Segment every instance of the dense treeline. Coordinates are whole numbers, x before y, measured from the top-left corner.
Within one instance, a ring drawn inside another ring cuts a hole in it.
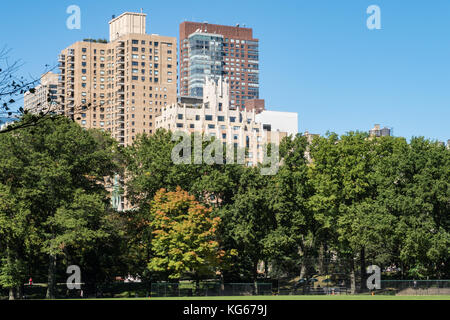
[[[406,279],[444,279],[449,277],[450,211],[450,151],[438,143],[421,138],[412,138],[409,143],[403,138],[390,137],[370,138],[366,133],[351,132],[341,136],[333,134],[315,138],[310,144],[303,135],[284,139],[280,147],[281,164],[276,175],[261,175],[261,167],[246,167],[235,164],[173,164],[170,154],[176,144],[170,132],[159,130],[154,134],[140,136],[131,147],[121,148],[106,134],[93,130],[85,130],[65,118],[52,117],[39,126],[0,135],[0,286],[10,289],[10,298],[20,297],[24,284],[31,275],[35,282],[48,282],[47,297],[54,297],[55,282],[65,282],[67,265],[79,264],[85,284],[94,287],[114,280],[115,276],[138,275],[144,281],[191,279],[196,280],[216,278],[223,282],[256,281],[262,261],[265,275],[274,278],[293,275],[303,278],[318,274],[333,274],[337,266],[347,274],[354,292],[364,279],[366,266],[373,264],[392,270],[391,276]],[[117,173],[126,177],[124,192],[134,209],[124,212],[114,212],[109,201],[110,181]],[[310,154],[312,161],[307,161],[306,152]]]

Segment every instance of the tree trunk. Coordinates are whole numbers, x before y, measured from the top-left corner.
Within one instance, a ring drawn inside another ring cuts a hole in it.
[[[325,270],[325,262],[324,264],[325,256],[325,249],[323,244],[320,245],[319,253],[318,270],[320,275],[324,275],[326,273]]]
[[[221,292],[223,293],[225,289],[224,282],[225,282],[223,274],[223,273],[222,271],[220,276],[221,278]]]
[[[324,267],[324,274],[328,275],[329,269],[330,259],[330,255],[329,255],[327,243],[323,243]]]
[[[254,289],[254,295],[258,295],[257,281],[257,277],[258,273],[257,270],[258,266],[258,262],[256,262],[258,261],[254,262],[253,267],[253,273]]]
[[[7,245],[6,248],[7,261],[8,269],[11,270],[13,268],[12,263],[12,258],[9,245]],[[9,290],[9,300],[14,300],[15,298],[15,289],[14,287],[10,287]]]
[[[48,277],[48,284],[46,296],[47,299],[54,299],[55,297],[55,282],[56,262],[56,256],[50,253],[49,258]]]
[[[23,299],[24,287],[23,283],[21,283],[21,284],[17,286],[16,293],[17,300],[18,299]]]
[[[301,266],[300,273],[300,279],[303,279],[305,277],[306,273],[306,266],[304,261]]]
[[[9,300],[15,300],[15,292],[14,288],[9,288]]]
[[[350,263],[350,270],[351,268],[350,276],[351,294],[356,294],[356,275],[355,268],[354,259],[352,256]]]
[[[268,276],[268,264],[267,260],[265,261],[264,262],[264,275],[266,279]]]
[[[366,287],[366,268],[365,253],[365,249],[363,246],[360,251],[360,280],[361,278],[360,287],[360,292],[361,292],[365,291]]]
[[[199,284],[200,280],[199,277],[196,277],[195,282],[195,289],[196,295],[200,295],[199,290],[199,286],[200,288]]]
[[[308,277],[309,273],[311,270],[311,265],[312,263],[310,255],[311,249],[309,245],[302,245],[300,244],[299,248],[299,252],[302,258],[302,262],[300,270],[300,279],[307,277]]]

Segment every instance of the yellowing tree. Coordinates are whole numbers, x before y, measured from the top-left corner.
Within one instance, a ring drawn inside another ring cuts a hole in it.
[[[226,252],[220,248],[218,240],[218,227],[221,221],[219,217],[214,217],[211,210],[200,203],[191,195],[177,187],[176,192],[166,192],[165,188],[157,192],[152,202],[151,209],[151,215],[149,224],[153,235],[151,243],[152,255],[148,264],[149,270],[163,274],[170,279],[178,279],[184,275],[190,275],[198,281],[201,277],[214,275],[226,258]]]

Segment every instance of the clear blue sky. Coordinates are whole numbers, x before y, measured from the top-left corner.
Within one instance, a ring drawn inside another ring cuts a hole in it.
[[[113,14],[143,9],[147,15],[147,32],[178,37],[179,22],[186,20],[233,25],[239,23],[253,28],[255,37],[260,39],[260,97],[265,99],[268,109],[299,112],[299,130],[323,134],[328,130],[341,133],[352,130],[368,130],[376,123],[393,127],[395,135],[408,137],[419,136],[446,141],[450,138],[450,0],[341,0],[280,0],[276,1],[254,0],[228,0],[223,2],[210,0],[174,1],[126,0],[95,1],[91,0],[43,1],[2,1],[0,8],[0,46],[6,45],[13,50],[11,56],[21,59],[25,64],[22,70],[24,75],[39,76],[45,64],[56,65],[59,51],[76,41],[87,37],[108,39],[108,22]],[[366,8],[373,3],[381,8],[382,30],[368,30],[366,26]],[[66,29],[67,7],[72,3],[81,7],[82,21],[81,30]]]

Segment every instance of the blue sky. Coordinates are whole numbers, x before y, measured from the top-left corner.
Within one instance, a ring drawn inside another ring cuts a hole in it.
[[[0,47],[5,45],[12,49],[11,57],[20,59],[25,63],[21,71],[23,75],[37,77],[44,69],[44,64],[56,65],[58,52],[76,41],[86,38],[108,38],[108,22],[113,14],[143,9],[147,15],[147,32],[178,37],[179,23],[185,20],[233,25],[240,23],[253,28],[255,37],[260,39],[260,97],[265,99],[267,107],[273,110],[299,112],[299,130],[323,134],[328,130],[341,133],[352,130],[368,130],[376,123],[393,127],[395,136],[422,136],[443,141],[450,139],[450,0],[444,0],[341,0],[280,0],[276,1],[254,0],[228,0],[222,3],[210,0],[174,1],[125,0],[119,1],[42,0],[38,1],[2,1],[0,8]],[[66,29],[66,8],[73,3],[81,8],[81,30]],[[381,8],[381,30],[370,30],[366,27],[367,7],[375,4]]]

